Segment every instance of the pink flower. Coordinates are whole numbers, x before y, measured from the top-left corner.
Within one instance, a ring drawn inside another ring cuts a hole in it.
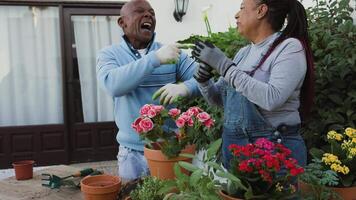
[[[214,120],[210,118],[211,119],[206,120],[204,123],[204,124],[207,128],[211,128],[214,124]]]
[[[148,115],[148,111],[151,110],[152,106],[151,104],[145,104],[140,110],[140,115],[143,116],[147,116]]]
[[[255,144],[258,148],[262,148],[268,150],[273,150],[274,148],[274,143],[265,138],[260,138],[256,140]]]
[[[131,125],[131,126],[136,132],[140,134],[141,132],[142,134],[143,130],[139,124],[142,120],[142,118],[140,117],[136,119]]]
[[[143,129],[144,132],[147,132],[153,129],[153,125],[154,127],[152,120],[149,118],[145,118],[143,119],[139,122],[139,126]]]
[[[168,114],[173,117],[174,117],[178,116],[181,112],[182,111],[176,108],[171,108],[173,109],[170,109]]]
[[[164,108],[164,106],[160,105],[153,105],[153,109],[157,112],[155,113],[160,113]]]
[[[192,127],[194,124],[194,122],[192,118],[190,118],[187,122],[188,126]]]
[[[185,122],[184,118],[180,117],[175,121],[178,128],[180,128],[184,126],[186,121]]]
[[[209,114],[205,112],[201,112],[203,113],[199,113],[197,116],[197,117],[200,122],[204,122],[210,119],[211,118]]]
[[[188,115],[192,116],[192,115],[196,116],[203,110],[201,108],[194,106],[196,107],[193,107],[189,108],[187,112],[188,114]]]
[[[148,109],[147,116],[150,118],[152,118],[156,116],[157,114],[156,110],[154,109],[150,109],[149,111]]]

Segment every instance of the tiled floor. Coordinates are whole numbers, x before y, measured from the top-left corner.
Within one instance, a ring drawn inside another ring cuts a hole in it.
[[[70,166],[76,167],[80,169],[85,168],[89,168],[89,167],[97,169],[103,171],[108,174],[115,175],[117,175],[117,163],[116,159],[111,161],[92,162],[87,163],[83,163],[71,164]],[[11,167],[11,169],[6,169],[0,170],[0,180],[3,179],[13,176],[14,176],[14,171]],[[39,167],[34,167],[34,171],[35,171],[46,168],[48,166],[43,166]]]

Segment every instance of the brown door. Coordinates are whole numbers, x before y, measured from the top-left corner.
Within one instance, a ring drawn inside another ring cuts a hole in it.
[[[118,146],[115,138],[117,131],[113,116],[113,99],[106,94],[97,84],[95,71],[96,58],[97,52],[104,47],[119,42],[122,33],[116,22],[119,15],[119,8],[69,8],[63,7],[64,36],[66,71],[67,110],[69,131],[69,160],[73,162],[94,161],[115,159],[117,154]]]
[[[97,50],[105,46],[118,42],[121,34],[116,22],[122,3],[97,2],[41,1],[22,1],[0,2],[0,28],[1,35],[0,40],[0,52],[4,52],[0,64],[0,131],[0,168],[10,168],[13,161],[31,159],[36,161],[37,166],[57,164],[115,159],[117,151],[117,146],[115,137],[117,129],[113,121],[113,107],[112,101],[97,85],[95,74],[95,59]]]

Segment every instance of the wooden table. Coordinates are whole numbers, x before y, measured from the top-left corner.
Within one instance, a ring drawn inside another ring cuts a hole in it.
[[[52,189],[45,187],[41,185],[41,174],[44,173],[54,174],[60,177],[70,175],[81,169],[64,165],[58,165],[56,166],[50,166],[47,168],[36,171],[35,170],[33,179],[18,181],[13,177],[8,178],[0,181],[0,200],[82,200],[83,198],[80,189],[76,189],[68,187],[63,186],[58,189]]]

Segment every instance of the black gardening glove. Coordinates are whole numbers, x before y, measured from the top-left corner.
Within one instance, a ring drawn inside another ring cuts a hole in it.
[[[198,40],[196,42],[192,52],[192,56],[196,58],[199,62],[202,62],[210,66],[216,70],[220,75],[224,76],[226,72],[231,66],[236,65],[232,60],[225,56],[225,55],[220,49],[216,47],[212,44],[208,42],[203,42]]]
[[[208,81],[212,76],[213,78],[213,74],[212,72],[213,68],[208,65],[207,65],[203,63],[199,63],[198,67],[197,67],[195,72],[193,76],[197,81],[197,82],[202,83]]]

